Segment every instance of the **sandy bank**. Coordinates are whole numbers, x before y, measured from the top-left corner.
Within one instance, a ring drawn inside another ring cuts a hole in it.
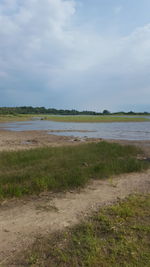
[[[88,138],[76,138],[72,136],[69,137],[65,136],[59,136],[51,134],[48,134],[49,131],[20,131],[22,132],[9,131],[1,129],[0,132],[0,151],[5,151],[27,149],[45,146],[52,146],[50,147],[65,145],[73,145],[79,143],[95,141],[102,140],[100,139],[96,139],[92,138],[86,139]]]
[[[103,140],[105,139],[97,138],[76,138],[72,136],[66,137],[68,136],[59,136],[52,134],[54,133],[48,134],[49,131],[23,131],[19,132],[11,131],[0,129],[0,151],[5,151],[18,150],[27,149],[46,146],[53,147],[65,145],[75,145],[90,142],[98,142]],[[126,145],[134,145],[139,147],[142,148],[145,153],[147,157],[150,157],[150,140],[138,141],[116,140],[107,140],[105,141],[118,143]]]

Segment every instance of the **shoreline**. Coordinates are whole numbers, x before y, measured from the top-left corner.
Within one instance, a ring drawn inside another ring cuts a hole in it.
[[[10,151],[25,150],[33,148],[44,147],[51,147],[77,145],[84,143],[97,142],[106,141],[112,143],[117,143],[125,145],[134,145],[139,147],[144,150],[147,156],[150,156],[150,140],[119,140],[115,139],[95,138],[88,138],[86,137],[82,138],[71,136],[56,135],[52,134],[47,134],[51,131],[47,130],[43,130],[21,131],[11,131],[0,128],[0,152],[3,151]]]
[[[0,115],[0,123],[9,123],[22,122],[38,120],[51,121],[56,122],[79,123],[114,123],[137,122],[150,122],[150,115],[127,115],[123,116],[111,115],[56,115],[40,114],[36,116],[36,114],[31,114],[25,115],[22,114],[18,115]]]

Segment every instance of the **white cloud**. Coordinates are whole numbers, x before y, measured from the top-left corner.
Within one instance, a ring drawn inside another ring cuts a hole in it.
[[[26,59],[30,61],[31,65],[37,64],[37,66],[46,66],[48,69],[65,67],[67,71],[69,69],[81,71],[85,71],[97,65],[114,64],[117,62],[122,61],[122,67],[124,64],[133,63],[133,68],[138,65],[145,65],[149,62],[150,56],[150,24],[136,30],[129,36],[121,38],[120,37],[112,38],[108,36],[101,36],[96,32],[87,31],[85,32],[79,28],[73,28],[71,24],[71,19],[75,12],[75,2],[70,0],[66,1],[62,0],[25,0],[21,6],[19,0],[12,0],[4,2],[0,6],[2,11],[0,17],[0,34],[1,62],[5,56],[7,62],[19,64],[25,66]],[[120,6],[116,9],[119,10]],[[117,65],[116,68],[118,72]]]
[[[4,77],[6,72],[8,76],[8,80],[6,84],[3,83],[3,89],[7,90],[11,84],[16,91],[24,90],[28,91],[46,91],[54,94],[59,92],[63,93],[72,90],[76,93],[82,90],[88,92],[91,101],[91,94],[99,91],[102,96],[102,88],[110,87],[112,78],[112,88],[114,88],[113,82],[115,77],[119,77],[123,82],[127,79],[131,80],[135,75],[138,75],[138,79],[144,75],[148,74],[148,70],[150,66],[150,23],[142,27],[137,29],[129,35],[124,37],[107,35],[100,35],[97,30],[93,31],[90,29],[85,31],[83,27],[76,26],[71,22],[76,13],[76,3],[72,0],[28,0],[24,1],[16,0],[9,0],[0,2],[0,78]],[[122,6],[116,6],[114,12],[117,14],[122,11]],[[89,83],[93,87],[90,93]],[[37,93],[37,100],[38,102],[39,93]],[[98,100],[94,97],[93,102]],[[149,88],[146,84],[144,88]],[[125,90],[124,85],[121,90]]]

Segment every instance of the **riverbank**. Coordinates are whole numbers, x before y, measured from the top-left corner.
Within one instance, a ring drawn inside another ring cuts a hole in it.
[[[91,116],[93,115],[85,116],[86,115],[78,116],[80,115],[72,116],[51,116],[49,115],[45,117],[45,119],[54,121],[63,122],[88,122],[92,123],[97,122],[101,123],[108,122],[139,122],[150,121],[150,119],[143,116],[118,116],[104,115]]]
[[[80,144],[89,143],[93,142],[94,143],[100,142],[105,140],[106,139],[96,138],[88,138],[86,137],[82,138],[78,138],[71,136],[59,136],[52,134],[48,134],[49,131],[18,131],[9,131],[1,129],[0,130],[0,152],[3,151],[10,151],[27,150],[32,148],[45,147],[49,147],[70,146],[75,146]],[[108,140],[106,141],[112,143],[117,143],[127,145],[133,145],[141,148],[144,152],[146,156],[146,157],[150,157],[150,140],[137,141],[121,140],[117,140],[111,139],[113,140]]]
[[[9,131],[1,129],[0,132],[0,151],[10,151],[25,150],[33,148],[42,147],[54,147],[59,146],[72,144],[77,142],[81,142],[79,140],[74,138],[61,136],[57,136],[52,134],[48,134],[48,131],[19,131],[21,132],[13,131]]]
[[[20,114],[12,115],[0,115],[0,122],[6,122],[25,121],[37,119],[42,120],[48,120],[58,122],[85,122],[89,123],[96,122],[103,122],[101,123],[108,122],[143,122],[150,121],[150,116],[136,115],[135,116],[131,115],[125,116],[105,115],[61,115],[62,116],[57,115],[53,115],[39,114],[40,115],[34,114],[30,114],[26,115],[22,114],[18,115]]]

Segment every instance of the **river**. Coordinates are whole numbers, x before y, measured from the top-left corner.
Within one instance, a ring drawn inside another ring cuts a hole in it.
[[[57,122],[45,120],[31,120],[33,121],[19,122],[0,123],[0,128],[12,131],[21,131],[42,130],[46,130],[50,134],[79,137],[82,138],[88,137],[89,138],[100,138],[109,139],[132,140],[150,140],[150,121],[144,122],[122,122],[88,123],[84,123],[62,122]]]

